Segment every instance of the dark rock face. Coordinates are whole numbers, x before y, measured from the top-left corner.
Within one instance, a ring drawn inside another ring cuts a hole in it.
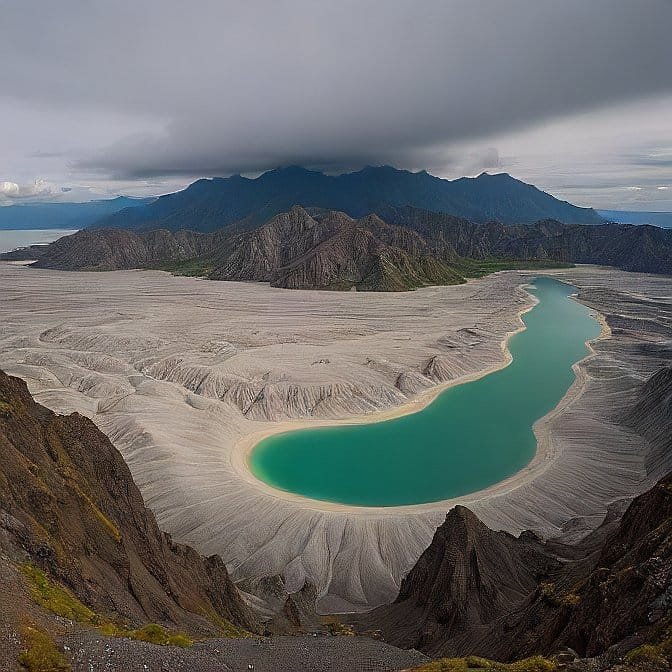
[[[380,628],[384,637],[395,644],[419,649],[431,654],[439,654],[449,649],[451,640],[466,632],[478,632],[486,625],[521,604],[550,571],[558,569],[559,563],[545,552],[541,541],[530,533],[517,538],[507,533],[491,531],[469,509],[459,506],[449,512],[444,523],[437,530],[432,542],[402,583],[399,595],[394,604],[375,609],[364,617],[364,623]]]
[[[538,652],[549,654],[568,646],[582,656],[605,656],[613,660],[639,644],[656,640],[669,625],[672,614],[672,473],[661,480],[654,488],[635,499],[626,511],[614,532],[608,537],[601,550],[580,566],[577,562],[569,563],[557,576],[554,584],[534,592],[522,607],[494,623],[471,644],[472,648],[486,655],[497,654],[501,659],[511,660]]]
[[[550,259],[563,262],[601,264],[613,266],[630,271],[672,274],[672,231],[651,226],[640,226],[621,224],[603,224],[595,226],[570,225],[554,220],[541,220],[526,226],[507,226],[499,222],[480,224],[453,216],[430,212],[410,207],[385,210],[381,215],[386,221],[411,228],[430,241],[446,241],[462,257],[479,259],[495,257],[524,260],[543,260]]]
[[[209,234],[181,230],[174,233],[164,230],[137,233],[120,229],[87,229],[59,240],[39,250],[30,249],[27,254],[39,254],[35,267],[68,270],[105,270],[139,268],[170,268],[179,273],[195,260],[208,278],[216,280],[244,280],[269,282],[274,286],[297,289],[352,289],[386,291],[402,291],[421,286],[464,282],[462,276],[448,265],[457,258],[449,244],[429,246],[421,235],[409,229],[390,225],[374,216],[355,221],[341,212],[325,212],[313,217],[303,208],[295,206],[288,212],[276,216],[253,231],[227,230]]]
[[[637,645],[656,640],[669,625],[672,618],[672,473],[647,492],[633,500],[616,527],[610,521],[606,527],[611,530],[604,541],[602,529],[595,532],[602,547],[595,553],[590,537],[574,548],[542,543],[527,532],[517,538],[487,529],[471,512],[459,506],[451,511],[428,548],[405,579],[395,603],[370,612],[354,621],[359,628],[379,627],[385,639],[398,646],[415,647],[432,656],[479,655],[500,660],[516,660],[536,654],[549,655],[568,647],[583,657],[605,656],[612,661]]]
[[[256,620],[241,598],[219,556],[203,557],[190,547],[174,543],[168,535],[161,532],[141,496],[121,455],[91,421],[77,414],[61,417],[34,402],[23,381],[0,372],[0,547],[3,555],[19,562],[33,562],[99,614],[115,614],[133,623],[162,622],[197,632],[213,634],[219,631],[209,618],[222,618],[246,629],[257,629]]]

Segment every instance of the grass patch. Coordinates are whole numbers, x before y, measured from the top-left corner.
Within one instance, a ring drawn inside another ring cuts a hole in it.
[[[550,260],[523,260],[491,258],[482,260],[466,258],[463,258],[454,264],[455,269],[467,277],[478,278],[496,272],[506,270],[536,270],[551,269],[574,268],[575,264]]]
[[[161,270],[166,271],[178,276],[197,277],[206,277],[211,273],[214,268],[214,263],[211,259],[203,258],[195,258],[187,260],[163,263],[153,267],[157,270]]]
[[[33,599],[41,606],[51,612],[68,619],[84,623],[92,623],[95,618],[95,613],[81,602],[69,591],[51,582],[44,572],[30,563],[21,566],[21,571],[28,583]]]
[[[553,672],[558,668],[554,662],[540,656],[536,656],[511,663],[502,663],[475,656],[470,656],[465,658],[449,658],[433,661],[417,668],[414,668],[415,672],[477,672],[481,671],[498,672]]]
[[[24,647],[19,656],[18,662],[29,672],[71,672],[71,667],[68,661],[52,639],[45,633],[35,627],[27,626],[21,632]]]
[[[138,641],[142,641],[163,646],[178,646],[184,648],[192,646],[193,640],[183,633],[173,633],[158,624],[150,623],[136,630],[128,631],[123,635]]]
[[[235,625],[215,612],[203,610],[203,615],[212,623],[217,627],[223,637],[230,638],[250,638],[254,636],[251,633]]]
[[[663,634],[661,639],[656,643],[648,643],[637,647],[629,651],[624,658],[626,663],[637,665],[647,665],[656,667],[662,669],[669,669],[670,663],[672,663],[672,627],[668,627]]]
[[[649,644],[644,644],[628,652],[625,657],[625,662],[632,664],[636,664],[653,663],[662,664],[667,662],[667,659],[661,653],[657,645]]]
[[[79,496],[89,505],[95,516],[107,531],[117,543],[120,543],[122,539],[121,533],[117,527],[98,507],[92,499],[77,486],[75,485],[74,487]]]
[[[352,626],[342,623],[337,616],[333,615],[322,617],[322,624],[326,626],[331,634],[337,636],[355,636],[356,634]]]
[[[561,602],[562,605],[568,607],[575,607],[579,605],[581,601],[581,597],[575,593],[567,593],[562,597]]]
[[[118,625],[110,620],[99,615],[85,605],[66,589],[52,582],[42,570],[30,563],[21,566],[21,571],[27,582],[32,596],[36,603],[51,612],[67,619],[87,624],[97,629],[104,635],[115,637],[124,637],[156,644],[169,646],[190,647],[194,641],[184,633],[171,631],[159,625],[151,623],[137,629],[133,629]],[[228,624],[234,629],[234,625]]]

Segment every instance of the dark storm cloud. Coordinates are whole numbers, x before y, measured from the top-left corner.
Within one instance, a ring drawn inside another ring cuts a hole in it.
[[[75,110],[80,115],[135,119],[139,129],[127,138],[121,121],[116,135],[108,133],[109,145],[83,147],[73,159],[78,168],[121,177],[216,174],[256,171],[280,164],[298,163],[335,169],[387,162],[406,167],[429,167],[451,163],[437,146],[521,128],[549,118],[672,91],[672,2],[668,0],[369,0],[332,2],[273,0],[265,2],[61,0],[57,2],[0,1],[0,95],[45,112]],[[78,134],[75,122],[61,133]],[[496,149],[484,162],[497,163]]]

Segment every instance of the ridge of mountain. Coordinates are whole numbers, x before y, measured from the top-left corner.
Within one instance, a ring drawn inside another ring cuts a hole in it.
[[[229,232],[224,230],[208,234],[186,231],[171,232],[163,230],[140,233],[119,229],[86,229],[41,248],[30,248],[28,255],[37,254],[36,267],[69,270],[108,270],[128,268],[165,268],[182,272],[194,268],[196,273],[215,280],[264,281],[278,287],[312,289],[351,289],[387,291],[402,291],[422,286],[465,282],[462,275],[450,265],[458,259],[449,245],[430,245],[423,237],[407,228],[389,225],[373,215],[356,221],[341,212],[326,212],[314,218],[303,207],[295,206],[288,212],[277,215],[261,227],[248,231]],[[4,259],[17,258],[22,252],[3,255]]]
[[[350,173],[330,175],[296,166],[290,166],[269,171],[254,179],[242,177],[199,179],[181,191],[163,196],[140,208],[126,209],[102,219],[95,225],[102,228],[126,228],[140,230],[163,228],[170,230],[187,229],[198,231],[213,231],[245,220],[248,226],[253,227],[299,203],[305,206],[342,211],[356,219],[392,207],[409,205],[423,209],[465,217],[481,223],[495,218],[507,224],[531,223],[540,219],[553,218],[567,223],[600,224],[604,220],[592,209],[578,207],[554,197],[505,173],[493,175],[484,173],[474,178],[462,178],[452,181],[433,176],[425,171],[416,173],[387,166],[369,167]]]
[[[160,230],[141,232],[124,229],[85,229],[49,244],[2,254],[0,260],[36,260],[35,267],[65,270],[103,270],[155,268],[218,280],[264,281],[278,287],[312,289],[349,289],[399,291],[430,285],[452,284],[495,270],[559,266],[575,263],[610,265],[629,271],[672,274],[672,230],[643,225],[607,224],[592,226],[562,224],[555,220],[542,220],[530,225],[505,225],[499,222],[478,224],[466,219],[405,206],[354,219],[342,212],[294,206],[287,212],[278,214],[256,229],[240,224],[210,233]]]

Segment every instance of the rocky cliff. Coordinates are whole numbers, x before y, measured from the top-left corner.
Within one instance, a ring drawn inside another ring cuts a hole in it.
[[[197,633],[215,634],[224,620],[245,629],[255,629],[258,624],[230,579],[223,561],[218,556],[202,557],[190,547],[174,543],[168,535],[160,531],[151,512],[146,507],[121,455],[91,421],[77,414],[61,417],[34,402],[23,381],[0,372],[0,548],[3,561],[30,568],[32,578],[41,577],[69,591],[93,612],[134,625],[155,621]]]
[[[607,520],[604,526],[580,542],[568,547],[548,541],[545,545],[527,532],[517,538],[487,529],[472,513],[461,507],[452,509],[434,539],[405,579],[396,602],[351,620],[361,629],[378,627],[386,640],[402,647],[415,647],[432,656],[480,656],[509,662],[540,654],[550,656],[568,649],[584,660],[577,663],[576,670],[607,670],[627,653],[646,644],[645,652],[664,666],[643,667],[650,670],[669,669],[664,658],[672,649],[655,653],[655,643],[669,639],[672,622],[672,473],[644,494],[634,499],[619,521]]]
[[[596,658],[593,669],[604,669],[617,662],[629,651],[639,646],[668,639],[672,622],[672,474],[668,474],[650,490],[633,501],[612,533],[608,535],[600,550],[581,561],[568,562],[552,581],[541,584],[528,598],[525,604],[495,622],[468,644],[470,649],[485,655],[496,654],[501,659],[511,660],[535,653],[551,653],[568,647],[582,657]],[[663,668],[654,666],[646,669],[669,669],[663,660]]]
[[[26,255],[37,260],[36,267],[68,270],[103,271],[149,267],[205,257],[213,252],[219,240],[217,234],[202,234],[184,230],[173,233],[163,230],[156,230],[140,234],[120,229],[83,229],[74,234],[61,238],[46,246],[35,246],[26,250],[7,253],[1,256],[6,259],[16,259]]]
[[[517,538],[489,529],[463,506],[452,509],[430,545],[404,580],[397,601],[354,620],[359,627],[380,627],[385,639],[402,646],[414,646],[433,656],[479,655],[500,660],[515,660],[539,654],[550,655],[569,648],[580,657],[595,660],[578,663],[577,670],[600,670],[609,668],[630,651],[646,644],[641,656],[649,656],[651,665],[642,669],[667,669],[672,657],[672,475],[668,473],[648,491],[632,500],[621,516],[622,503],[614,503],[600,528],[569,545],[560,539],[543,542],[528,532]],[[670,401],[672,397],[672,368],[660,371],[641,387],[636,405],[627,420],[630,425],[647,434],[657,452],[670,450]]]
[[[558,568],[559,563],[546,552],[541,541],[534,534],[526,533],[517,538],[507,533],[490,530],[468,509],[458,505],[449,512],[444,523],[438,528],[431,543],[403,581],[396,601],[391,605],[381,607],[363,616],[362,623],[380,629],[384,637],[398,645],[434,653],[440,653],[451,648],[450,640],[468,631],[471,635],[523,602],[549,572]]]
[[[590,226],[564,224],[556,220],[540,220],[533,224],[508,226],[496,221],[480,224],[461,218],[408,207],[388,208],[381,214],[386,221],[415,230],[429,241],[448,242],[461,257],[476,259],[505,258],[524,260],[554,260],[565,262],[610,265],[629,271],[672,274],[672,231],[652,226],[639,226],[613,223]]]

